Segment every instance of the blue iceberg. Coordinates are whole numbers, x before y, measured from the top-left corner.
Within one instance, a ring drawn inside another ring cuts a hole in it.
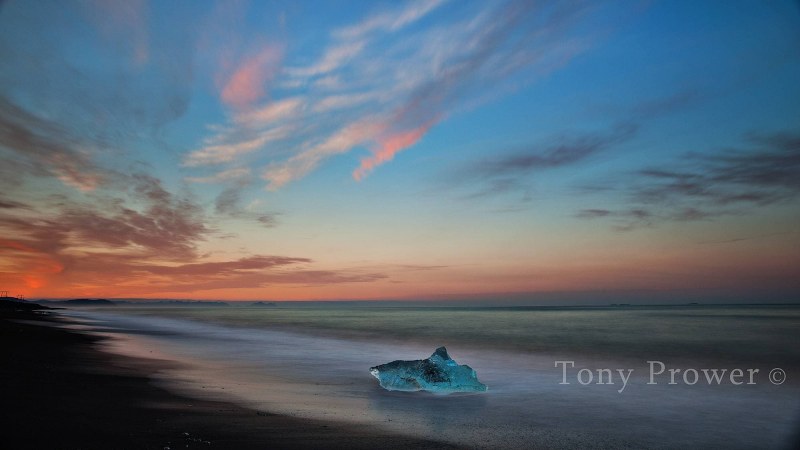
[[[439,347],[429,358],[422,360],[405,361],[397,360],[370,368],[370,373],[378,379],[381,387],[388,390],[397,391],[418,391],[423,390],[440,393],[461,392],[482,392],[487,391],[487,386],[478,381],[476,372],[467,365],[460,365],[450,358],[445,347]]]

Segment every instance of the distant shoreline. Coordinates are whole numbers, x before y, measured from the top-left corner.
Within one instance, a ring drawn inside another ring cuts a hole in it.
[[[412,301],[384,300],[336,300],[314,301],[262,301],[240,300],[212,300],[128,299],[83,298],[79,299],[47,299],[35,300],[40,304],[52,307],[102,307],[106,306],[177,307],[252,307],[275,308],[354,307],[375,308],[411,308],[456,309],[517,310],[621,309],[656,308],[697,308],[738,307],[744,308],[763,307],[800,307],[800,302],[730,303],[698,302],[670,303],[633,303],[629,302],[584,304],[549,304],[545,305],[505,304],[501,302],[494,304],[484,302],[479,304],[468,300],[460,301],[434,301],[416,300]]]

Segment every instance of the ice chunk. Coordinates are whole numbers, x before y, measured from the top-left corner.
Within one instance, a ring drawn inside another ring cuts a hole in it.
[[[429,358],[422,360],[405,361],[397,360],[370,368],[370,373],[378,379],[381,387],[388,390],[405,391],[416,391],[423,390],[442,393],[457,392],[482,392],[487,390],[487,386],[478,381],[476,372],[467,365],[460,365],[450,358],[445,347],[439,347]]]

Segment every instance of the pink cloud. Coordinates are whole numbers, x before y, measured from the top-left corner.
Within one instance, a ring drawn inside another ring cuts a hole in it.
[[[246,107],[264,96],[267,83],[272,80],[278,71],[282,50],[273,46],[267,46],[256,54],[246,58],[239,65],[225,83],[221,93],[221,98],[227,105],[239,108]]]
[[[268,189],[275,190],[294,180],[298,179],[310,172],[324,159],[333,155],[347,152],[353,147],[373,140],[382,133],[386,124],[368,117],[357,121],[346,126],[335,133],[319,144],[313,146],[294,156],[284,163],[269,166],[262,177],[269,182]]]
[[[376,167],[388,161],[392,160],[395,154],[417,143],[431,127],[435,124],[436,120],[432,120],[416,128],[400,132],[394,132],[377,139],[377,147],[373,152],[372,156],[361,160],[361,164],[353,173],[353,178],[358,181],[362,179],[372,170]]]
[[[469,110],[519,89],[523,78],[530,82],[563,66],[587,46],[572,44],[585,41],[574,25],[585,9],[566,5],[554,15],[524,2],[491,7],[474,17],[444,25],[421,24],[401,35],[398,31],[418,22],[441,7],[447,0],[420,0],[370,16],[351,26],[333,31],[326,49],[317,59],[297,66],[290,56],[275,77],[275,86],[292,91],[290,97],[271,102],[251,100],[263,94],[263,84],[258,90],[244,89],[238,103],[248,107],[235,110],[228,118],[230,130],[222,139],[208,140],[201,152],[194,152],[186,165],[233,162],[228,155],[255,152],[257,141],[253,140],[261,128],[290,125],[297,131],[278,144],[279,151],[262,152],[257,157],[272,157],[262,174],[269,190],[276,190],[311,173],[327,158],[365,146],[372,151],[351,174],[360,181],[374,168],[393,159],[396,153],[417,143],[430,127],[452,115]],[[238,69],[237,58],[221,61],[225,74],[238,73],[229,80],[224,76],[217,82],[229,93],[249,79],[247,64]]]

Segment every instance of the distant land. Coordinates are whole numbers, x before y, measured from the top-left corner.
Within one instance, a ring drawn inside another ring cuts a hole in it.
[[[196,306],[200,307],[221,306],[231,306],[228,302],[220,301],[186,300],[167,300],[145,301],[119,300],[115,300],[115,303],[119,304],[130,305],[153,306]]]
[[[36,302],[40,304],[54,305],[59,306],[115,306],[115,302],[105,299],[77,298],[79,299],[59,300],[37,300]]]
[[[43,310],[52,309],[50,308],[36,303],[25,301],[20,300],[14,297],[0,297],[0,310],[9,311],[24,311]]]
[[[114,306],[115,303],[106,299],[96,299],[82,298],[78,299],[67,300],[62,303],[70,305],[76,305],[99,306]]]
[[[122,305],[129,306],[133,305],[138,306],[198,306],[202,307],[219,306],[230,306],[228,302],[218,301],[184,300],[158,300],[154,301],[138,300],[119,300],[97,299],[79,298],[81,299],[55,300],[37,300],[38,303],[56,306],[117,306]]]
[[[344,307],[371,308],[375,307],[384,308],[459,308],[520,309],[599,309],[608,308],[615,309],[648,308],[736,306],[795,306],[800,305],[799,301],[745,302],[722,303],[718,302],[638,302],[610,303],[557,301],[543,302],[518,300],[513,302],[499,300],[444,300],[440,299],[420,300],[344,300],[304,301],[274,301],[258,300],[254,301],[238,300],[224,301],[216,300],[170,299],[142,299],[136,298],[110,299],[99,299],[80,298],[76,299],[53,299],[27,300],[54,307],[112,307],[116,306],[135,307],[213,307],[304,308],[339,308]],[[16,298],[9,297],[9,301],[24,302]]]

